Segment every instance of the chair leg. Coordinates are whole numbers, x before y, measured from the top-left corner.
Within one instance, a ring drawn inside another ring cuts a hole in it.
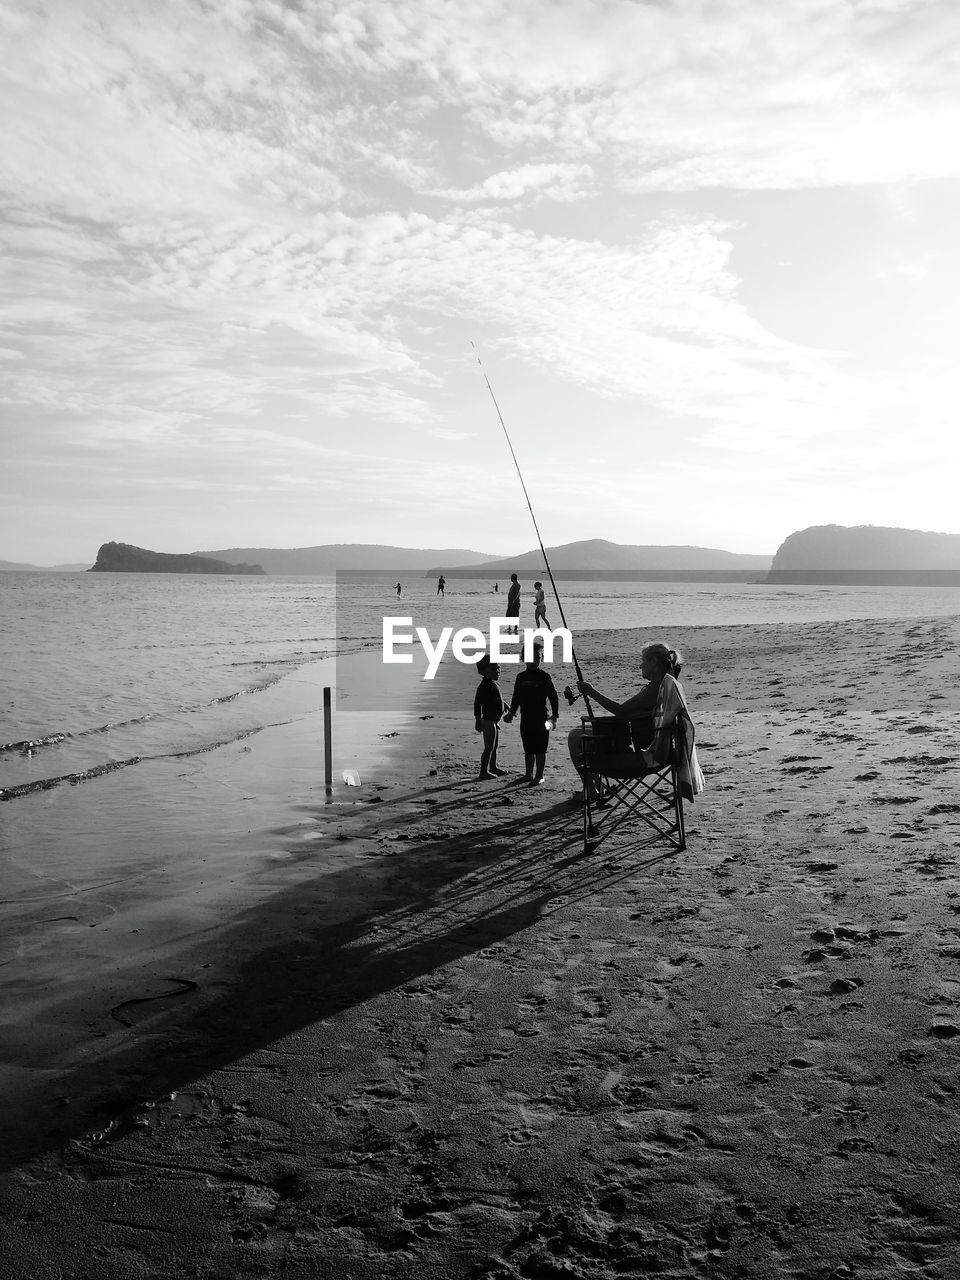
[[[591,853],[596,849],[600,835],[599,828],[593,823],[593,817],[591,795],[591,785],[593,781],[585,769],[582,774],[583,784],[583,850],[585,854]]]
[[[583,794],[583,849],[585,854],[593,853],[601,842],[612,836],[625,822],[639,821],[654,832],[653,839],[665,840],[674,853],[686,850],[685,819],[679,769],[674,761],[667,768],[649,769],[639,773],[616,773],[610,776],[584,768],[580,769]],[[601,830],[601,810],[607,813]]]
[[[676,766],[673,768],[672,777],[675,805],[675,812],[677,832],[677,843],[678,851],[682,852],[686,849],[685,826],[683,803],[683,796],[680,787],[679,775]]]

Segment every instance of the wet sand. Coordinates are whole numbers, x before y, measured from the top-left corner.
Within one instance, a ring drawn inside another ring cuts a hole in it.
[[[960,1269],[956,1148],[960,1041],[960,674],[956,659],[960,622],[946,619],[678,630],[708,790],[688,812],[688,851],[674,856],[623,833],[585,858],[562,740],[552,744],[544,788],[473,780],[480,741],[471,731],[472,671],[446,665],[383,790],[315,814],[317,837],[333,849],[322,875],[276,876],[269,896],[155,973],[197,984],[179,993],[160,982],[140,1000],[88,1010],[108,1045],[44,1080],[47,1102],[6,1112],[0,1216],[11,1277],[237,1276],[507,1278],[540,1277],[953,1277]],[[660,636],[615,631],[577,640],[590,680],[612,694],[633,688],[639,643]],[[516,728],[505,730],[500,764],[520,766]]]

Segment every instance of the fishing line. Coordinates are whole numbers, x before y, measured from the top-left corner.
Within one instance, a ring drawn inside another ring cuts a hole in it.
[[[494,405],[516,469],[521,486],[537,537],[544,562],[555,596],[563,627],[569,631],[564,613],[563,607],[537,522],[517,458],[498,403],[491,384],[481,360],[476,344],[471,341],[477,362]],[[582,682],[584,678],[571,640],[571,654],[578,681]],[[582,694],[589,717],[593,719],[594,714],[587,695]],[[568,695],[568,701],[572,706],[572,700]]]

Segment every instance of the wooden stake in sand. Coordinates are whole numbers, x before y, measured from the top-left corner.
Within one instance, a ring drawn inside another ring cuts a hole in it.
[[[331,687],[323,687],[323,720],[325,775],[325,792],[329,796],[332,792],[331,715]]]

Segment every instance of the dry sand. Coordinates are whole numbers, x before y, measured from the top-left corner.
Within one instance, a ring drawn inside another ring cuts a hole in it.
[[[957,619],[677,631],[708,789],[688,813],[688,851],[671,856],[622,834],[585,858],[563,744],[552,745],[544,788],[473,781],[480,746],[469,713],[475,676],[448,665],[432,690],[421,742],[411,740],[364,803],[318,811],[322,831],[344,827],[331,870],[271,897],[202,949],[179,948],[169,970],[197,989],[115,1010],[110,1048],[45,1082],[47,1102],[5,1117],[0,1274],[13,1277],[455,1277],[607,1280],[615,1276],[866,1278],[959,1276],[957,1144],[960,971],[960,680]],[[636,685],[640,636],[618,631],[579,639],[590,679],[612,695]],[[520,764],[517,729],[505,729],[501,764]]]

